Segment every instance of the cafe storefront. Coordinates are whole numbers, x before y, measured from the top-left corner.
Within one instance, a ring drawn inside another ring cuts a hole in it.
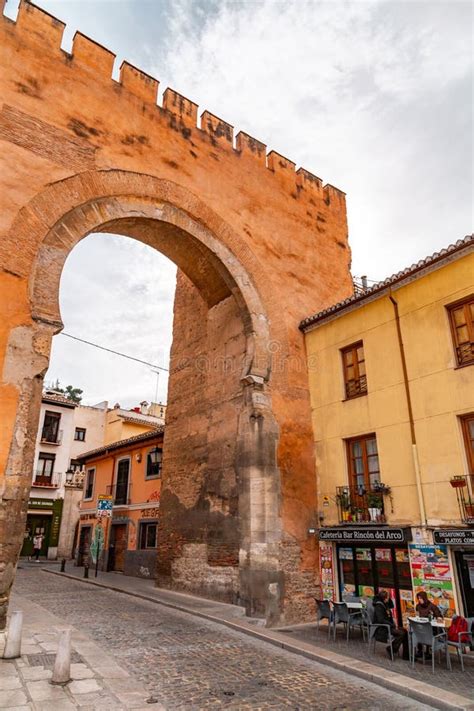
[[[414,610],[414,603],[409,552],[410,528],[334,528],[319,528],[320,554],[320,577],[324,597],[344,601],[352,596],[363,597],[372,597],[380,588],[387,591],[393,604],[393,614],[397,624],[401,625]]]
[[[474,528],[453,528],[451,529],[438,529],[433,532],[433,539],[435,544],[442,548],[447,548],[455,578],[457,583],[458,601],[465,617],[474,617]]]
[[[393,605],[393,615],[398,625],[406,624],[407,617],[414,614],[416,593],[424,589],[428,596],[440,609],[445,618],[450,619],[457,613],[469,617],[474,617],[474,529],[450,529],[426,530],[420,539],[419,529],[382,527],[336,527],[313,529],[319,539],[320,563],[320,578],[322,594],[325,599],[344,601],[352,597],[371,597],[381,589],[387,590]]]

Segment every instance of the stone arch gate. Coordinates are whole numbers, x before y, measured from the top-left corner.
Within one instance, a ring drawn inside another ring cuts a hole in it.
[[[78,32],[69,53],[60,48],[64,24],[27,2],[22,2],[16,22],[0,15],[0,291],[0,596],[0,622],[4,621],[26,517],[43,376],[47,368],[52,336],[62,328],[58,304],[59,279],[65,259],[78,241],[93,231],[122,233],[159,249],[179,266],[175,305],[158,563],[158,584],[246,604],[249,614],[266,614],[269,623],[305,619],[316,583],[315,542],[307,538],[307,527],[314,520],[316,484],[304,343],[297,327],[301,318],[348,295],[351,289],[344,194],[273,151],[241,131],[233,142],[233,127],[206,111],[197,127],[197,105],[167,88],[161,107],[156,104],[158,82],[125,62],[120,67],[120,82],[111,79],[115,55]]]

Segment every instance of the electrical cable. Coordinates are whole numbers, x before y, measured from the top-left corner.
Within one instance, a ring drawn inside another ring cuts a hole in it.
[[[64,332],[59,333],[64,336],[88,345],[113,354],[117,355],[153,368],[159,370],[166,372],[169,372],[169,369],[137,358],[114,350],[100,345],[75,336]]]

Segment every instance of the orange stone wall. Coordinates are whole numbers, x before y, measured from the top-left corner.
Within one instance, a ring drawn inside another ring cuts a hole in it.
[[[3,497],[0,507],[0,593],[6,601],[14,572],[28,497],[42,378],[46,371],[52,336],[62,327],[57,299],[62,265],[75,244],[91,231],[122,232],[153,246],[175,261],[181,271],[177,289],[162,499],[161,551],[158,566],[163,585],[186,586],[186,560],[203,560],[202,581],[195,590],[218,597],[230,588],[252,614],[265,613],[269,621],[303,619],[310,609],[309,596],[316,584],[315,544],[306,534],[316,506],[316,482],[304,342],[297,326],[302,318],[349,295],[352,289],[344,194],[321,180],[241,131],[234,138],[232,126],[205,111],[199,119],[197,104],[166,88],[161,106],[156,103],[158,82],[125,62],[121,65],[119,82],[111,79],[115,55],[78,32],[70,54],[60,48],[64,25],[30,3],[22,1],[16,23],[0,15],[0,223],[0,471]]]

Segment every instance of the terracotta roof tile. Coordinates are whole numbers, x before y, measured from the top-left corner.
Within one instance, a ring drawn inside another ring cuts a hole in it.
[[[96,457],[109,451],[115,450],[133,444],[155,438],[159,434],[164,433],[164,424],[147,432],[114,442],[108,444],[96,449],[89,451],[77,456],[77,460],[84,461],[93,457]]]
[[[474,247],[474,233],[425,258],[398,272],[382,281],[378,282],[361,293],[354,294],[339,302],[301,321],[299,327],[303,331],[319,321],[333,314],[344,311],[346,307],[353,304],[358,305],[369,299],[378,293],[389,287],[398,283],[424,269],[434,266],[445,258],[462,251],[471,251]]]

